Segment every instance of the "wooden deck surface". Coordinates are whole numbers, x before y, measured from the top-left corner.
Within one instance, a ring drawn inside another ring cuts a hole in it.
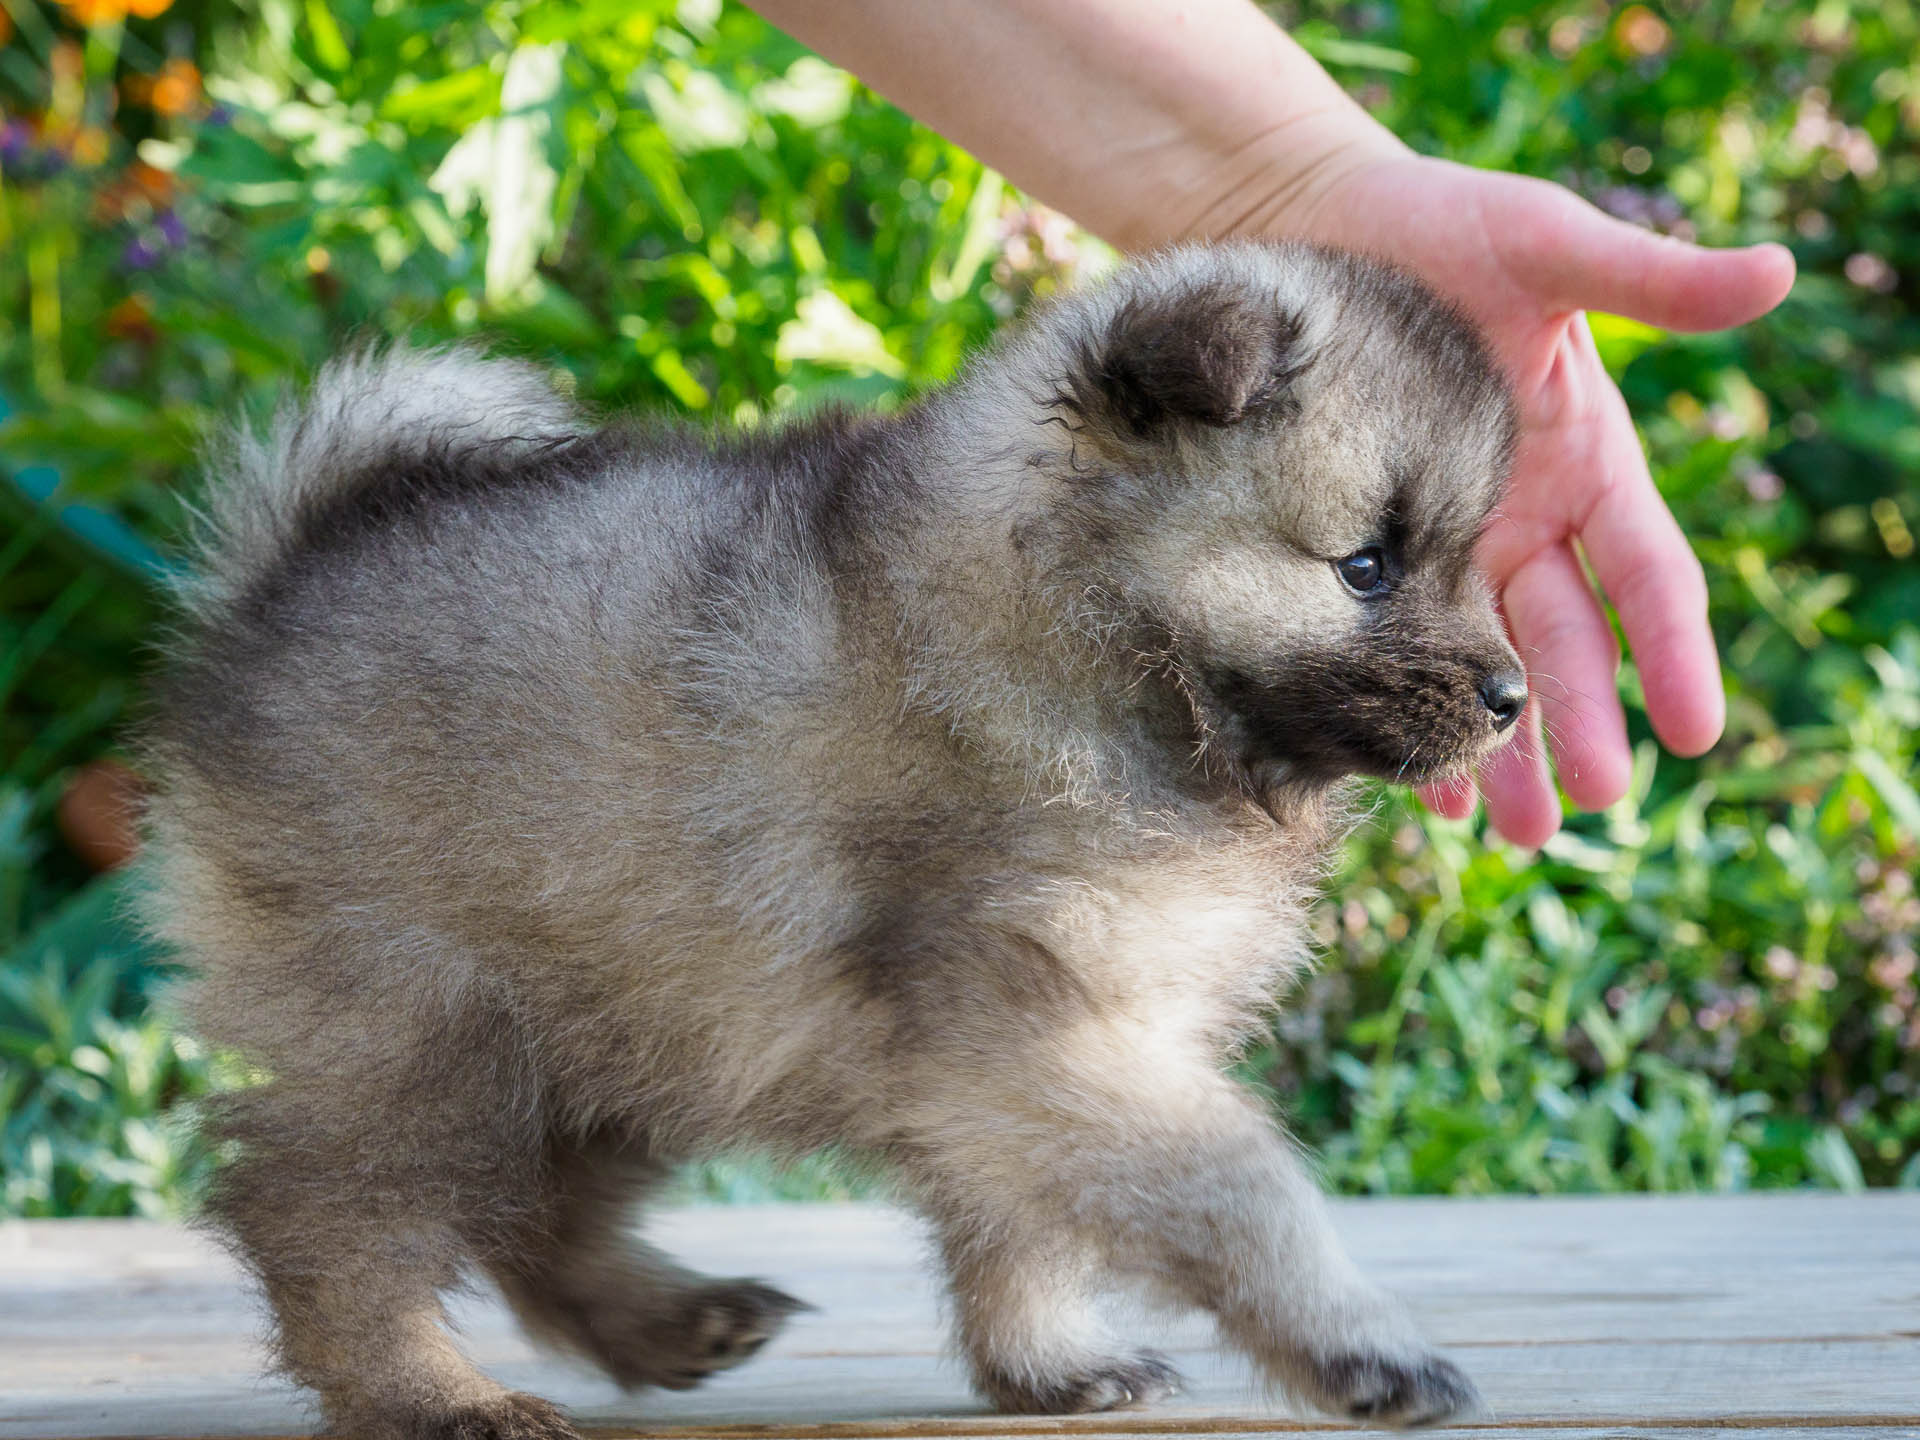
[[[1475,1376],[1496,1413],[1459,1436],[1567,1440],[1641,1436],[1670,1440],[1786,1440],[1793,1436],[1920,1437],[1920,1193],[1679,1198],[1347,1202],[1336,1213],[1353,1251],[1370,1272],[1408,1297],[1429,1331]],[[1216,1351],[1204,1322],[1129,1327],[1172,1352],[1190,1381],[1180,1397],[1155,1409],[1063,1420],[996,1417],[973,1400],[945,1347],[937,1292],[915,1225],[891,1210],[864,1206],[687,1209],[658,1217],[653,1233],[702,1270],[762,1276],[817,1304],[753,1362],[692,1392],[624,1395],[592,1375],[535,1354],[486,1296],[455,1306],[471,1352],[502,1380],[568,1404],[584,1427],[607,1436],[816,1437],[1259,1435],[1315,1429],[1263,1394],[1240,1364]],[[313,1419],[297,1391],[260,1377],[259,1313],[227,1261],[179,1229],[136,1222],[68,1221],[0,1224],[0,1440],[120,1436],[283,1436],[307,1434]]]

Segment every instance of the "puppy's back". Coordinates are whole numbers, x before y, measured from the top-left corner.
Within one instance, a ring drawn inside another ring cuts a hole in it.
[[[731,703],[764,700],[777,686],[713,683],[731,660],[714,636],[804,622],[803,571],[792,533],[773,526],[763,457],[723,455],[692,434],[589,427],[532,367],[453,351],[355,356],[326,368],[303,407],[283,411],[263,437],[238,437],[220,456],[178,631],[159,681],[146,749],[162,790],[154,805],[155,924],[199,970],[194,1011],[199,1029],[272,1065],[306,1064],[321,1051],[257,1009],[263,995],[307,991],[281,1011],[335,1013],[344,1032],[375,1034],[410,1006],[497,978],[499,971],[620,945],[615,924],[640,928],[712,884],[685,826]]]

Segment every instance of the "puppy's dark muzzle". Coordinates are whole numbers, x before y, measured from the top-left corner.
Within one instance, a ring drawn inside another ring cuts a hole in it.
[[[1321,784],[1347,775],[1365,774],[1402,784],[1423,784],[1457,773],[1506,741],[1524,713],[1530,696],[1525,675],[1512,657],[1485,656],[1424,646],[1417,651],[1345,652],[1298,657],[1261,675],[1224,667],[1207,673],[1207,686],[1217,706],[1219,736],[1258,792],[1277,784]]]

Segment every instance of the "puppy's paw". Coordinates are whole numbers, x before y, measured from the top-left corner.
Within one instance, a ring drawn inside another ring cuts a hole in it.
[[[581,1436],[557,1407],[537,1397],[519,1392],[509,1392],[491,1400],[464,1404],[444,1409],[410,1411],[336,1428],[327,1433],[364,1440],[581,1440]]]
[[[1469,1419],[1485,1413],[1486,1407],[1472,1381],[1453,1363],[1433,1351],[1353,1349],[1315,1361],[1310,1367],[1311,1398],[1327,1412],[1369,1425],[1395,1429],[1425,1426]]]
[[[1181,1376],[1164,1354],[1144,1349],[1128,1357],[1094,1359],[1059,1376],[1015,1378],[1005,1374],[982,1375],[979,1387],[1001,1412],[1021,1414],[1072,1414],[1145,1407],[1179,1392]]]
[[[687,1293],[672,1324],[651,1329],[652,1351],[628,1383],[649,1383],[672,1389],[691,1389],[716,1372],[741,1364],[765,1345],[794,1313],[812,1308],[802,1301],[757,1281],[737,1280],[706,1285]]]

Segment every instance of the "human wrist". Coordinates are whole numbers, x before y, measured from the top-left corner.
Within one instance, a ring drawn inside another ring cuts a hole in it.
[[[1157,68],[1150,93],[1156,128],[1168,142],[1135,159],[1150,162],[1132,171],[1120,216],[1076,216],[1124,249],[1141,250],[1172,242],[1259,235],[1310,236],[1329,196],[1352,171],[1413,154],[1392,132],[1375,120],[1285,31],[1251,6],[1226,6],[1212,45],[1179,48]]]
[[[1185,239],[1256,233],[1285,233],[1348,167],[1403,148],[1251,0],[974,0],[961,7],[938,0],[751,0],[764,14],[1005,174],[1009,180],[1123,249],[1139,251]]]
[[[1243,144],[1223,147],[1191,190],[1192,200],[1185,213],[1174,217],[1160,211],[1166,233],[1148,238],[1147,244],[1242,237],[1327,239],[1337,192],[1355,173],[1383,163],[1404,161],[1415,154],[1399,139],[1360,110],[1329,107],[1298,110]]]

